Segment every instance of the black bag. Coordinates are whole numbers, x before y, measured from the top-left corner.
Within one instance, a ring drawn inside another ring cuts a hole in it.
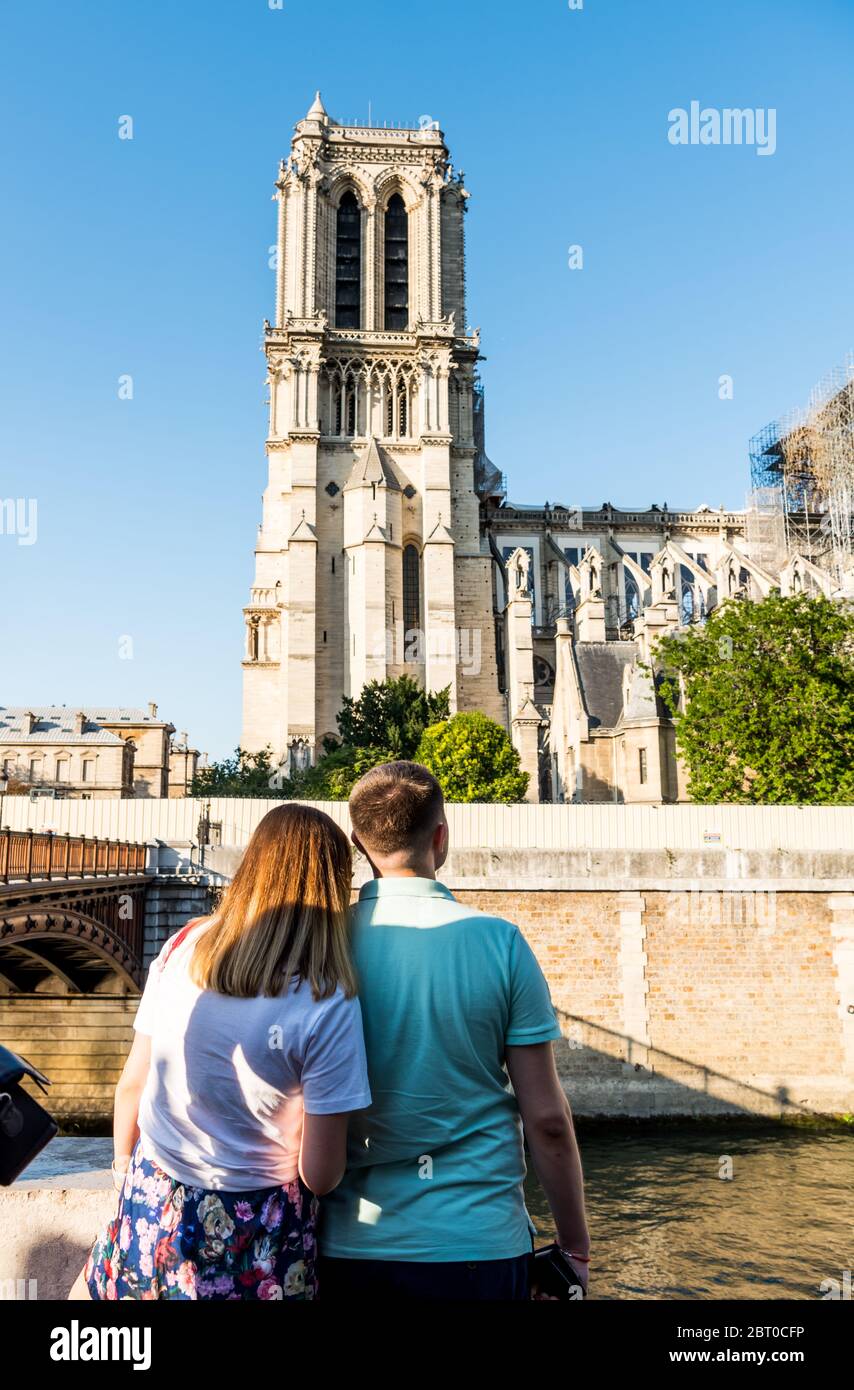
[[[9,1186],[58,1132],[58,1126],[50,1115],[19,1083],[25,1075],[31,1077],[44,1091],[50,1083],[46,1077],[23,1059],[0,1045],[0,1185]]]
[[[557,1246],[553,1245],[533,1252],[531,1259],[531,1282],[532,1292],[561,1300],[577,1301],[585,1298],[586,1294],[578,1276]]]

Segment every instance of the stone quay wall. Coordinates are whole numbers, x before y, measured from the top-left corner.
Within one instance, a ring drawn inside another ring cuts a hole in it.
[[[744,807],[522,807],[449,807],[454,849],[441,877],[463,901],[519,923],[549,980],[564,1036],[557,1048],[560,1071],[576,1113],[601,1118],[686,1116],[839,1114],[854,1112],[854,808]],[[159,865],[148,891],[145,958],[147,964],[170,933],[206,908],[209,889],[228,880],[255,825],[273,802],[213,801],[209,815],[224,843],[206,850],[204,867],[192,834],[203,803],[116,803],[109,813],[93,802],[15,807],[16,818],[39,829],[50,814],[55,829],[146,838]],[[51,1103],[62,1119],[79,1112],[108,1123],[112,1090],[131,1036],[132,998],[0,997],[0,1037],[57,1079]],[[346,805],[324,806],[346,828]],[[355,887],[368,871],[357,862]]]

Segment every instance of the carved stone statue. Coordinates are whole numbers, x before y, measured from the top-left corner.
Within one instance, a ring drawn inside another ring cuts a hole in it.
[[[288,762],[290,774],[292,775],[306,770],[311,765],[311,750],[307,739],[296,738],[291,741],[288,752]]]
[[[582,566],[587,578],[587,592],[586,597],[593,598],[602,598],[602,555],[596,548],[589,548],[583,557]]]
[[[530,569],[531,565],[529,553],[524,548],[518,548],[513,554],[514,590],[521,595],[529,594]]]
[[[664,598],[671,597],[675,591],[675,576],[672,562],[669,556],[665,554],[662,559],[661,564],[661,573],[662,595]]]

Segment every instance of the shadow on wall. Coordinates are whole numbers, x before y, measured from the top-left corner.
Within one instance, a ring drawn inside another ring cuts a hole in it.
[[[555,1044],[557,1068],[575,1113],[586,1118],[766,1117],[815,1117],[844,1111],[843,1078],[836,1084],[828,1077],[809,1078],[812,1095],[808,1101],[791,1095],[791,1083],[783,1082],[770,1088],[752,1084],[686,1058],[669,1053],[618,1031],[612,1030],[556,1008],[564,1038]],[[785,1044],[781,1038],[781,1056],[785,1056]]]

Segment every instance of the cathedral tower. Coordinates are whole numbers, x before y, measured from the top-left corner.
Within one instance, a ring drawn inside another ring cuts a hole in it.
[[[255,581],[247,608],[242,747],[254,751],[269,746],[288,771],[315,761],[324,735],[334,734],[343,696],[357,695],[368,680],[410,674],[431,691],[449,687],[452,709],[478,709],[505,718],[497,680],[490,553],[481,535],[475,486],[478,334],[466,331],[464,219],[468,194],[452,166],[441,130],[342,126],[331,120],[318,96],[296,133],[277,180],[278,228],[275,324],[264,324],[269,390],[268,479],[257,543]]]

